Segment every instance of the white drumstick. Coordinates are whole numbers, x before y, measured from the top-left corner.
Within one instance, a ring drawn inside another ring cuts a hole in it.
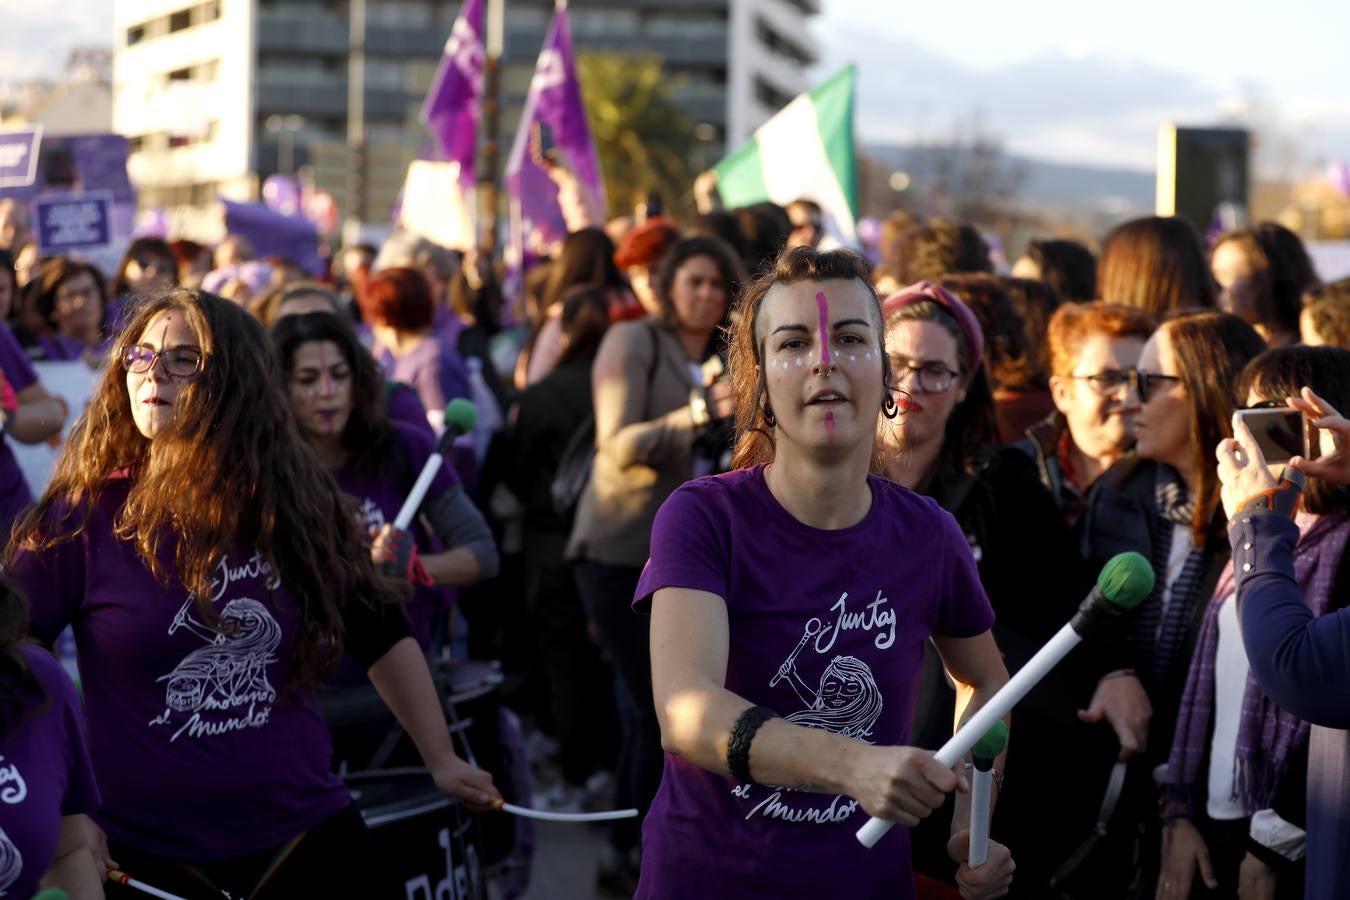
[[[967,860],[971,868],[979,867],[987,860],[994,761],[1006,746],[1008,734],[1006,724],[1000,719],[972,749],[973,772],[969,829],[970,839]]]
[[[117,870],[109,870],[106,874],[107,879],[134,889],[151,896],[167,900],[185,900],[185,898],[155,888],[129,876],[125,873]]]
[[[528,818],[546,821],[572,823],[601,822],[638,817],[638,810],[634,808],[588,813],[564,813],[536,810],[503,802],[496,807],[501,811]]]
[[[1151,564],[1140,553],[1128,552],[1117,555],[1107,562],[1099,576],[1097,584],[1072,619],[1044,646],[936,752],[934,759],[945,767],[952,767],[1000,720],[1068,654],[1086,635],[1095,634],[1133,608],[1152,592],[1155,578]],[[874,816],[858,830],[856,837],[865,847],[872,848],[893,826],[894,822]]]
[[[435,450],[428,459],[394,520],[394,528],[405,532],[421,505],[436,475],[440,472],[445,454],[457,436],[471,431],[475,428],[477,412],[472,403],[462,398],[454,398],[445,409],[445,429],[437,443]]]

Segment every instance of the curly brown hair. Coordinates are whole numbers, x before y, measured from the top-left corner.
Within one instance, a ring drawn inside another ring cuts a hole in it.
[[[858,280],[872,300],[869,312],[882,353],[883,387],[883,413],[894,418],[896,408],[893,396],[895,384],[888,358],[884,351],[881,304],[871,284],[869,263],[860,255],[850,250],[820,251],[800,245],[782,252],[768,271],[746,287],[733,313],[728,331],[728,367],[733,391],[736,439],[731,468],[740,469],[771,462],[774,456],[773,414],[768,402],[766,379],[761,363],[763,356],[763,338],[757,332],[757,319],[765,298],[774,286],[805,281]]]
[[[194,596],[203,621],[214,624],[219,619],[210,601],[213,570],[240,541],[252,546],[279,574],[295,604],[301,625],[292,653],[291,681],[311,682],[341,655],[344,633],[341,609],[348,591],[368,604],[397,599],[394,590],[376,575],[357,530],[353,510],[300,433],[284,391],[276,355],[260,325],[238,306],[212,294],[179,288],[135,304],[110,356],[119,361],[155,316],[170,309],[181,314],[205,356],[202,370],[176,395],[174,424],[152,441],[142,436],[133,419],[125,372],[120,365],[110,365],[70,437],[42,499],[17,523],[10,550],[39,551],[79,535],[114,472],[130,469],[135,482],[114,521],[114,536],[133,543],[146,566],[166,586],[172,573]],[[166,571],[158,554],[166,542],[176,547],[173,573]]]

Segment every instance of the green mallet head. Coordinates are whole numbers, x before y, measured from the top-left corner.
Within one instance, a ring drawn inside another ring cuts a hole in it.
[[[1103,568],[1097,581],[1097,586],[1108,601],[1122,610],[1132,609],[1149,596],[1155,585],[1155,574],[1152,566],[1146,558],[1137,552],[1125,552],[1117,555],[1110,559]]]
[[[993,760],[1006,747],[1008,739],[1008,729],[1006,723],[999,719],[980,739],[972,748],[971,753],[973,759]]]

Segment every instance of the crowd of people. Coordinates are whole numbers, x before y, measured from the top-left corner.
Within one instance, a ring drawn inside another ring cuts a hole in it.
[[[456,253],[406,233],[335,252],[331,272],[311,274],[232,235],[214,248],[141,236],[112,273],[73,258],[36,256],[22,207],[0,200],[0,524],[8,537],[0,623],[0,895],[27,897],[45,884],[79,898],[133,895],[102,878],[114,866],[177,896],[378,896],[368,834],[338,768],[320,693],[373,690],[439,789],[476,811],[501,801],[499,762],[456,752],[435,678],[443,657],[501,661],[504,701],[525,721],[536,762],[559,780],[523,802],[560,810],[634,806],[641,817],[611,823],[595,870],[598,890],[647,898],[734,896],[1329,897],[1350,880],[1349,681],[1350,515],[1350,280],[1322,284],[1299,238],[1274,222],[1221,234],[1209,247],[1185,220],[1153,217],[1122,223],[1092,248],[1070,239],[1037,240],[1003,273],[974,224],[896,215],[869,256],[829,246],[821,207],[808,202],[602,222],[585,202],[567,206],[569,233],[552,255],[510,280],[484,255]],[[939,765],[932,753],[1069,619],[1108,559],[1131,550],[1151,561],[1156,587],[1117,633],[1089,641],[1012,710],[1008,748],[998,761],[989,860],[970,864],[969,769]],[[1268,465],[1235,412],[1293,405],[1309,418],[1310,447],[1287,470]],[[474,404],[479,425],[455,442],[406,530],[394,520],[446,428],[445,405],[459,397]],[[83,411],[43,388],[33,364],[80,360],[98,375]],[[61,441],[50,483],[30,491],[10,445]],[[869,814],[902,823],[870,851],[853,838]],[[47,650],[70,628],[81,690]]]

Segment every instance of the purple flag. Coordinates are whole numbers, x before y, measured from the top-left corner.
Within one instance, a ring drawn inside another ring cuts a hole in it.
[[[440,64],[421,111],[421,119],[432,133],[438,160],[460,163],[460,183],[467,187],[475,183],[476,136],[485,67],[484,26],[484,0],[466,0],[446,42]]]
[[[531,136],[536,121],[550,127],[555,145],[566,153],[582,183],[592,191],[601,209],[605,208],[605,195],[597,156],[587,123],[575,67],[572,43],[565,5],[559,5],[539,57],[507,164],[506,173],[512,209],[511,224],[511,242],[515,265],[520,265],[543,248],[560,242],[566,233],[555,184],[530,157]]]

